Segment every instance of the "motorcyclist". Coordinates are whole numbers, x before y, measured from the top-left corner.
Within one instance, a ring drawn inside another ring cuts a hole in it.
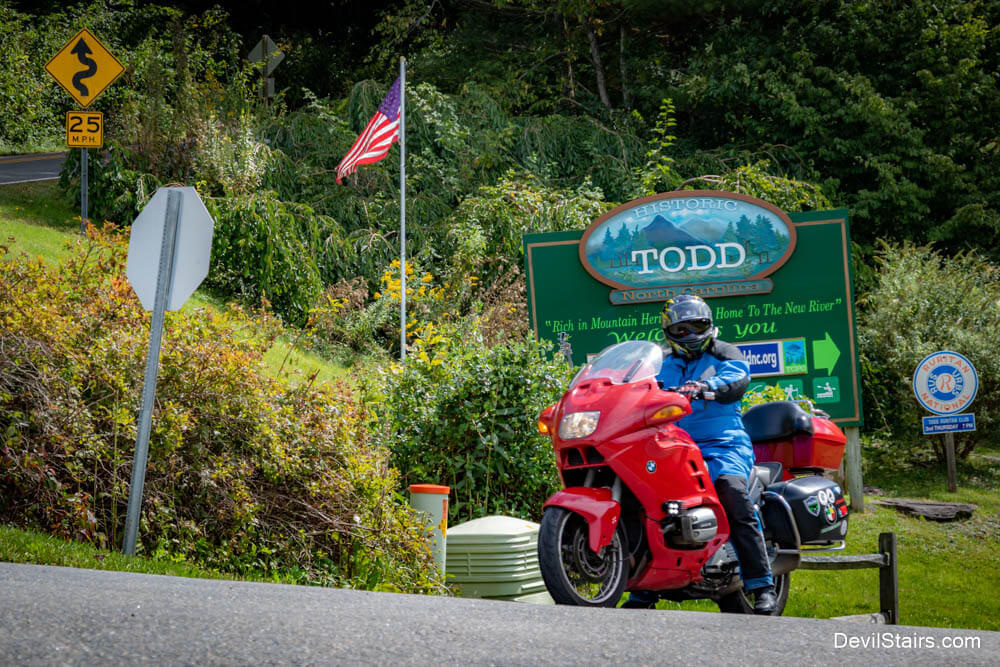
[[[692,413],[678,422],[699,445],[720,501],[727,515],[731,531],[731,541],[738,557],[744,588],[754,599],[754,613],[769,614],[776,609],[776,595],[760,523],[748,495],[748,484],[754,460],[752,445],[742,423],[740,401],[750,381],[749,367],[736,347],[717,338],[718,329],[714,327],[711,308],[700,298],[692,295],[679,295],[667,301],[661,315],[661,325],[672,352],[665,360],[657,379],[664,387],[681,387],[681,392],[692,398],[715,399],[692,401]],[[633,592],[623,607],[650,608],[656,601],[656,597],[642,592]]]

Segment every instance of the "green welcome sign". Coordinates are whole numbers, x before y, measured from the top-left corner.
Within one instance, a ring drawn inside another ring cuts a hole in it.
[[[636,200],[613,209],[582,231],[524,235],[523,241],[530,325],[538,339],[569,342],[574,363],[580,364],[609,345],[630,339],[663,340],[659,314],[664,301],[677,294],[690,293],[710,299],[721,338],[738,346],[752,371],[751,390],[776,384],[792,399],[806,395],[844,427],[862,423],[850,258],[847,210],[787,214],[763,200],[719,191],[679,191]]]

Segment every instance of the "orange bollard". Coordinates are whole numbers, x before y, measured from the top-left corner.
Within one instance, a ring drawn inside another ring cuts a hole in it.
[[[442,574],[445,572],[446,544],[449,487],[435,484],[412,484],[409,488],[411,496],[411,505],[414,509],[423,514],[425,524],[432,534],[432,552]]]

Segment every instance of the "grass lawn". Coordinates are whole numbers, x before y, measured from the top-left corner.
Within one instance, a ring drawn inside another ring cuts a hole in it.
[[[0,186],[0,242],[10,248],[9,259],[17,258],[23,253],[32,258],[40,257],[48,261],[56,261],[71,254],[70,244],[81,239],[80,231],[79,212],[74,212],[62,197],[55,181],[41,181]]]
[[[86,543],[71,541],[7,526],[0,525],[0,561],[6,562],[48,565],[198,578],[258,581],[275,581],[279,583],[292,583],[256,577],[237,577],[214,570],[207,570],[186,562],[162,558],[153,558],[142,556],[126,556],[116,551],[103,550]]]
[[[1000,452],[983,452],[958,465],[959,492],[948,493],[944,465],[903,473],[866,472],[865,484],[880,488],[887,497],[921,498],[978,505],[971,520],[941,523],[909,517],[893,509],[875,506],[876,496],[865,497],[865,512],[851,514],[845,554],[876,553],[879,532],[897,533],[900,616],[901,624],[1000,631],[1000,557]],[[878,569],[839,571],[793,571],[785,615],[818,618],[879,612]],[[717,611],[715,604],[705,600],[681,603],[659,602],[658,608]]]

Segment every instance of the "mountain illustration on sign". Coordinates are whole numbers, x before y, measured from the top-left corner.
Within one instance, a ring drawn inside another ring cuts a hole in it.
[[[630,264],[631,251],[640,249],[669,247],[684,247],[694,245],[703,245],[707,242],[677,227],[661,215],[657,215],[647,226],[630,232],[626,223],[623,222],[616,235],[612,235],[610,226],[606,227],[602,245],[597,253],[592,253],[591,260],[598,259],[612,263],[612,267]]]
[[[704,245],[705,241],[692,235],[676,226],[661,215],[656,215],[650,224],[641,230],[649,247],[687,246],[692,245]]]

